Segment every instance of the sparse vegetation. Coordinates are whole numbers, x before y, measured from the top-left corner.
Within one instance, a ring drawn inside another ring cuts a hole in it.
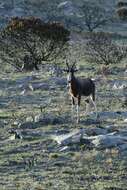
[[[118,1],[117,6],[118,7],[120,8],[121,7],[127,6],[127,2],[123,1]]]
[[[118,17],[122,20],[127,20],[127,6],[123,7],[121,7],[117,9],[117,13]]]
[[[85,27],[86,27],[88,31],[92,32],[99,28],[100,27],[104,25],[108,22],[111,21],[111,14],[107,13],[105,8],[103,8],[95,3],[94,2],[86,1],[81,8],[81,9],[83,16],[84,23],[83,23]]]
[[[17,18],[12,18],[12,19],[2,32],[1,37],[0,44],[1,42],[1,58],[6,61],[12,65],[16,66],[16,68],[30,70],[34,68],[37,70],[39,69],[38,66],[46,62],[52,62],[63,55],[64,51],[67,46],[66,45],[69,39],[69,31],[61,24],[56,22],[52,23],[45,23],[40,19],[32,17],[28,18],[21,18],[15,17]]]
[[[118,43],[114,41],[110,35],[111,34],[100,32],[96,33],[90,33],[88,36],[87,41],[85,47],[85,54],[84,52],[86,59],[90,62],[91,62],[102,65],[102,67],[105,68],[107,67],[103,67],[103,66],[107,66],[113,64],[117,64],[121,62],[122,60],[126,58],[127,54],[127,46],[122,44],[118,44]],[[105,73],[105,71],[102,72]]]
[[[102,190],[126,190],[127,170],[127,146],[126,142],[127,130],[127,99],[126,86],[127,70],[126,45],[127,39],[125,22],[118,20],[110,24],[105,27],[101,25],[95,29],[96,33],[92,32],[79,32],[77,24],[78,19],[82,21],[81,17],[77,17],[78,11],[74,14],[64,17],[61,19],[71,18],[77,30],[71,32],[70,36],[69,26],[70,20],[67,19],[68,29],[56,22],[52,23],[44,22],[38,18],[22,17],[13,18],[1,32],[0,62],[1,66],[0,73],[0,190]],[[71,103],[66,85],[66,77],[63,72],[59,74],[54,75],[53,68],[49,69],[49,64],[50,60],[54,69],[56,62],[61,63],[60,69],[62,70],[65,65],[65,57],[71,62],[76,61],[78,65],[78,71],[75,77],[88,77],[93,78],[96,85],[96,101],[98,114],[99,116],[97,120],[94,119],[95,113],[91,107],[88,115],[84,114],[85,106],[85,101],[83,97],[81,102],[80,113],[81,122],[77,124],[71,120]],[[54,3],[53,7],[60,2],[58,0],[50,1],[41,0],[23,1],[17,0],[8,2],[12,4],[27,6],[29,11],[25,10],[25,14],[29,14],[32,9],[35,14],[42,12],[46,19],[53,19],[51,12],[48,18],[48,11],[52,8],[46,9],[47,1],[49,6]],[[117,4],[115,0],[98,0],[100,8],[104,3],[104,9],[109,9],[113,4],[115,10]],[[103,64],[110,67],[106,82],[102,75],[98,75],[98,71]],[[47,68],[32,72],[17,72],[17,69],[21,70],[22,66],[27,70],[40,67],[44,62]],[[74,4],[79,3],[80,7],[88,1],[74,0]],[[108,143],[113,146],[107,146],[107,135],[114,138],[114,139],[109,138]],[[64,55],[64,53],[69,42],[69,49]],[[113,144],[115,138],[120,143]],[[122,136],[124,144],[118,139]],[[76,137],[69,135],[76,132]],[[104,32],[99,32],[100,28]],[[16,66],[16,70],[11,69]],[[18,135],[14,138],[14,133]],[[63,137],[63,143],[60,143]],[[69,3],[67,1],[61,3]],[[7,6],[8,11],[10,6]],[[65,136],[68,136],[67,141]],[[5,5],[0,4],[1,7]],[[111,33],[108,33],[109,29]],[[77,18],[77,20],[72,19]]]

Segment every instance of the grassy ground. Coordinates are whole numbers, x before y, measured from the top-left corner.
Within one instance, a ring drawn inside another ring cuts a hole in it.
[[[0,85],[0,190],[50,190],[91,190],[89,189],[98,190],[119,190],[126,189],[127,167],[126,152],[119,153],[118,148],[102,150],[88,149],[88,147],[80,145],[70,150],[64,152],[60,152],[60,147],[51,139],[51,135],[71,131],[76,128],[84,128],[96,126],[100,127],[104,127],[108,125],[114,125],[118,128],[125,128],[124,118],[120,112],[126,112],[126,107],[124,104],[124,98],[123,91],[111,89],[115,81],[125,82],[127,76],[124,76],[125,65],[112,66],[110,70],[112,73],[107,76],[107,79],[102,78],[100,81],[98,73],[99,66],[88,65],[81,62],[80,65],[82,71],[76,75],[87,77],[89,76],[96,79],[97,97],[96,96],[98,111],[100,115],[104,112],[108,113],[107,117],[100,117],[98,122],[96,123],[92,117],[92,115],[84,116],[85,107],[85,103],[82,99],[81,112],[81,122],[76,124],[71,121],[71,103],[67,91],[66,86],[56,85],[49,73],[39,72],[38,77],[34,82],[45,82],[50,88],[50,90],[41,90],[39,89],[35,91],[28,90],[25,94],[21,94],[22,90],[18,87],[19,83],[17,82],[27,75],[31,76],[31,73],[27,73],[23,74],[19,73],[9,73],[6,75],[1,74]],[[23,139],[10,140],[9,129],[17,129],[22,132]],[[45,122],[35,122],[34,119],[39,114],[49,118],[53,117],[53,120],[49,120]],[[118,112],[117,117],[112,117],[109,112],[114,113]]]

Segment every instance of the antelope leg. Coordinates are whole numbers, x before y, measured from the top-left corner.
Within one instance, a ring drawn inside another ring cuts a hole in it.
[[[98,116],[97,109],[95,101],[93,101],[93,99],[90,95],[91,100],[95,110],[96,114],[96,120]]]
[[[79,123],[79,105],[77,103],[77,123]]]
[[[78,97],[77,110],[77,122],[78,124],[80,119],[79,114],[79,110],[81,98],[81,96]]]
[[[72,121],[74,118],[74,109],[75,101],[73,97],[72,98]]]
[[[86,116],[89,112],[89,103],[86,103],[86,107],[85,114]]]

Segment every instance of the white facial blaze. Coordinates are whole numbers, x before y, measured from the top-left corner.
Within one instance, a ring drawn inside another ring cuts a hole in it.
[[[67,82],[70,83],[71,81],[71,74],[70,72],[67,76]]]

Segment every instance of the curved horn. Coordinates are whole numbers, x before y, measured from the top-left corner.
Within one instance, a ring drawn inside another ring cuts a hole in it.
[[[66,63],[68,70],[69,68],[69,62],[66,58]]]
[[[76,66],[76,59],[72,65],[72,68],[75,68]]]

